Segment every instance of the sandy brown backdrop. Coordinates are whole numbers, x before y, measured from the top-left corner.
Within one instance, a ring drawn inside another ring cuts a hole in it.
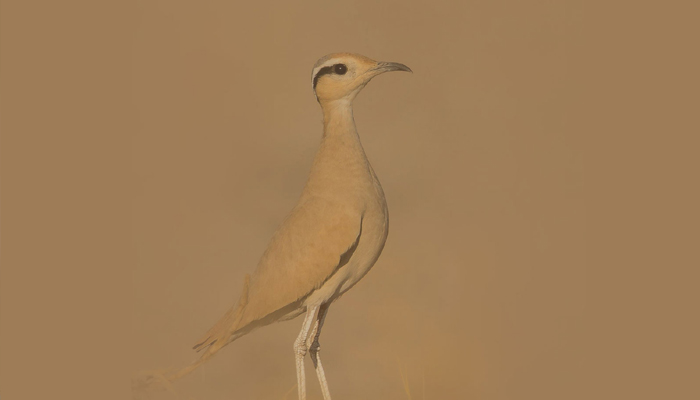
[[[391,228],[387,247],[372,273],[331,308],[323,336],[324,361],[334,399],[549,399],[698,398],[698,319],[698,128],[697,31],[690,6],[541,1],[379,2],[367,1],[253,2],[144,0],[97,5],[90,1],[42,2],[1,1],[2,257],[0,288],[0,397],[4,399],[130,399],[129,378],[140,369],[183,366],[195,357],[190,345],[238,298],[244,273],[252,271],[269,238],[298,198],[321,134],[320,110],[311,92],[311,65],[327,52],[348,51],[409,65],[415,74],[388,74],[372,81],[355,102],[355,118],[365,149],[383,184],[390,208]],[[201,370],[175,385],[186,399],[295,399],[292,346],[301,320],[266,327],[226,348]],[[321,399],[317,384],[310,374],[310,399]]]

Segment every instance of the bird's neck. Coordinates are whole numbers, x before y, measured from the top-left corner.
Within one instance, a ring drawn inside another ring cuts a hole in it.
[[[337,100],[330,102],[325,102],[321,103],[324,120],[324,130],[323,134],[324,140],[328,138],[338,138],[342,137],[348,139],[356,139],[359,144],[359,138],[354,122],[352,105],[350,101]]]
[[[338,194],[346,193],[345,187],[363,181],[372,180],[373,173],[367,159],[354,123],[352,107],[350,102],[340,101],[335,101],[328,103],[321,103],[324,119],[324,128],[323,137],[314,161],[307,185],[308,190],[318,192],[334,192]]]
[[[319,153],[326,153],[335,157],[340,157],[345,159],[366,162],[365,154],[354,122],[352,104],[350,101],[340,100],[321,104],[323,110],[324,122],[323,136]]]

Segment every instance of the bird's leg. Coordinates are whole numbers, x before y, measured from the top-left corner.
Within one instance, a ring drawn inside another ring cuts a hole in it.
[[[321,331],[327,312],[329,305],[325,304],[319,308],[319,312],[311,334],[309,336],[307,345],[309,349],[310,356],[312,360],[321,388],[324,400],[331,400],[329,389],[320,357],[320,346],[319,339]]]
[[[307,351],[307,342],[312,325],[317,319],[319,310],[318,306],[308,309],[301,331],[294,344],[294,349],[296,361],[298,396],[299,400],[306,400],[305,376],[304,363],[304,358]]]

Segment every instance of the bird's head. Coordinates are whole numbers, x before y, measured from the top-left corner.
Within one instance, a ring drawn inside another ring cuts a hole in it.
[[[412,72],[410,68],[402,64],[390,62],[378,62],[358,54],[344,53],[333,53],[325,56],[317,61],[312,71],[312,84],[314,92],[319,102],[324,102],[338,100],[352,101],[362,88],[374,77],[385,72],[396,71],[405,71]]]

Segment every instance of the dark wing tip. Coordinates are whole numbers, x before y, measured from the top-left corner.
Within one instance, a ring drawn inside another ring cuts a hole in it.
[[[208,338],[192,347],[194,348],[192,349],[198,352],[204,349],[209,346],[214,344],[217,340],[216,339],[210,342],[208,342],[209,338]]]

